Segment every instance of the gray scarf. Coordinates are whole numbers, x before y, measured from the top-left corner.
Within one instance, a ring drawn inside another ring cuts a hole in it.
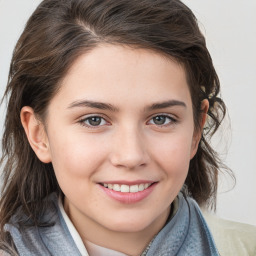
[[[214,242],[213,238],[207,225],[197,204],[193,199],[187,197],[185,198],[181,193],[178,195],[179,203],[179,207],[175,215],[165,226],[159,233],[153,241],[148,250],[146,255],[149,256],[220,256]]]
[[[146,250],[144,255],[151,256],[217,256],[219,255],[214,242],[212,236],[196,202],[190,198],[185,198],[181,193],[178,195],[179,207],[176,213],[167,223],[163,229],[159,232]],[[6,230],[9,231],[18,251],[19,255],[24,256],[32,256],[39,255],[48,256],[52,255],[55,256],[81,256],[81,255],[72,238],[58,206],[58,199],[55,194],[51,194],[47,200],[50,202],[49,207],[43,218],[44,220],[51,219],[55,224],[49,227],[19,227],[15,222],[15,218],[13,218],[12,223],[5,226]]]

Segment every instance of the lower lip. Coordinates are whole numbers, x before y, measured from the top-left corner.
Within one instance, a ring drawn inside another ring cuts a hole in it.
[[[157,183],[153,183],[151,186],[146,189],[145,190],[133,193],[127,192],[128,193],[116,191],[111,189],[109,189],[101,185],[99,185],[102,190],[110,197],[115,200],[121,202],[121,203],[130,204],[142,201],[144,199],[149,196],[154,189],[156,187]]]

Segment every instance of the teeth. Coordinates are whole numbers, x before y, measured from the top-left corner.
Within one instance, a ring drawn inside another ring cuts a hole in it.
[[[130,185],[121,184],[123,185],[117,184],[108,184],[104,183],[103,186],[109,189],[113,189],[112,190],[126,193],[130,192],[131,193],[135,193],[141,191],[142,191],[148,188],[152,183],[147,183],[134,185],[128,186]]]
[[[113,190],[118,191],[122,190],[121,189],[119,184],[114,184],[113,186]]]
[[[133,185],[129,187],[131,188],[128,190],[132,193],[134,193],[139,191],[139,186],[137,185]]]
[[[121,192],[129,192],[130,190],[129,191],[129,186],[127,185],[121,185]]]
[[[138,188],[139,191],[143,191],[145,188],[145,184],[140,184]]]

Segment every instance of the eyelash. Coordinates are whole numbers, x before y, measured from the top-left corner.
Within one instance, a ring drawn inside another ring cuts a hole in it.
[[[147,123],[151,124],[150,123],[150,121],[152,121],[154,118],[161,117],[165,119],[165,123],[167,118],[168,120],[169,118],[169,122],[166,124],[167,123],[162,124],[158,124],[152,123],[152,125],[156,125],[158,127],[167,127],[173,124],[176,124],[177,122],[177,118],[176,120],[173,116],[166,114],[158,114],[154,116],[150,118],[150,119]]]
[[[78,121],[82,126],[85,126],[91,129],[96,129],[105,125],[108,125],[109,123],[105,118],[99,115],[93,115],[84,118]],[[156,115],[151,117],[147,124],[151,125],[155,125],[158,127],[167,127],[173,124],[177,123],[177,120],[171,116],[166,114],[158,114]],[[163,124],[149,123],[156,118],[159,117],[164,118],[164,124]],[[100,119],[100,124],[98,125],[94,125],[86,123],[87,122],[92,121],[93,118],[97,118]],[[166,125],[166,119],[169,119],[169,121]],[[103,120],[104,124],[101,124]]]
[[[108,120],[107,122],[106,119],[103,117],[99,115],[93,115],[86,117],[78,121],[82,126],[85,126],[91,129],[96,129],[104,125],[108,124]],[[99,118],[100,120],[100,124],[102,121],[106,122],[102,125],[96,125],[88,124],[85,122],[92,120],[94,118]]]

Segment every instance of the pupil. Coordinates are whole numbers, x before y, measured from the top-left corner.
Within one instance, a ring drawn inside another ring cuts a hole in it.
[[[90,117],[92,118],[88,118],[90,119],[88,120],[90,124],[90,125],[95,126],[100,125],[101,121],[101,118],[99,117]]]
[[[162,125],[165,123],[166,119],[166,117],[162,116],[157,116],[153,118],[155,123],[155,124]]]

